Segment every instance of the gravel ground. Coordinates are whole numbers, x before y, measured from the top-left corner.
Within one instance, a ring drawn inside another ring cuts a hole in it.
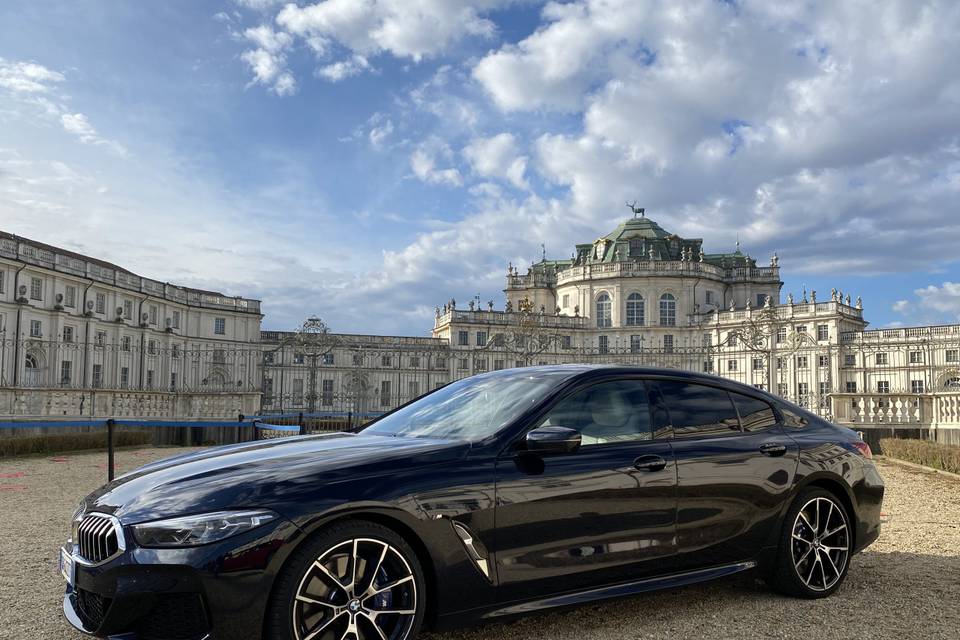
[[[604,640],[675,637],[684,638],[862,638],[960,638],[960,482],[883,462],[880,470],[887,483],[884,511],[889,517],[879,541],[855,558],[844,586],[833,598],[806,602],[774,595],[749,573],[717,582],[527,618],[510,624],[489,625],[452,633],[427,635],[428,640],[566,640]],[[0,639],[80,640],[81,636],[70,629],[60,614],[62,580],[57,572],[57,549],[68,533],[68,520],[80,498],[103,482],[105,454],[83,453],[52,457],[0,459],[0,619]],[[118,452],[117,460],[121,472],[185,450],[181,449],[143,449]]]

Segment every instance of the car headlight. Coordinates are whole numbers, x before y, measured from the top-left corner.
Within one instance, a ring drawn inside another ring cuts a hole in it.
[[[222,540],[253,529],[279,517],[276,513],[265,510],[247,510],[243,511],[224,511],[181,517],[138,524],[131,526],[138,544],[145,547],[184,547],[201,545]]]

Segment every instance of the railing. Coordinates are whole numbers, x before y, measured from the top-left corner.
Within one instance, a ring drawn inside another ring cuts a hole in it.
[[[960,325],[935,325],[931,326],[890,329],[881,329],[858,332],[846,332],[841,335],[841,342],[858,342],[871,343],[897,339],[906,340],[913,338],[960,338]]]
[[[435,327],[441,327],[454,322],[508,326],[516,326],[523,320],[536,322],[538,326],[550,328],[580,329],[586,328],[588,319],[583,317],[560,316],[543,314],[522,314],[518,312],[467,310],[454,310],[439,314],[435,319]]]
[[[618,277],[638,277],[654,275],[711,276],[718,279],[733,280],[757,280],[767,282],[779,282],[779,267],[748,267],[724,268],[708,263],[693,261],[647,260],[607,263],[589,264],[571,267],[558,271],[556,275],[556,286],[579,280]],[[520,288],[531,285],[524,279],[530,276],[515,276],[517,282],[507,281],[510,288]]]

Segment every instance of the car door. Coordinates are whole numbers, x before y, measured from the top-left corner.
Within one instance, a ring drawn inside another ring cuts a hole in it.
[[[583,444],[576,453],[542,456],[522,451],[522,440],[501,455],[496,464],[496,562],[499,581],[498,600],[506,602],[625,581],[665,571],[665,561],[675,553],[676,471],[668,438],[653,432],[647,386],[641,379],[620,379],[595,383],[567,394],[530,424],[530,429],[542,426],[561,426],[579,430]]]
[[[672,444],[677,466],[678,482],[677,494],[678,522],[677,526],[678,568],[689,568],[737,562],[752,559],[768,541],[784,501],[789,495],[797,469],[798,447],[783,431],[770,404],[760,398],[694,382],[662,380],[657,382],[655,401],[664,403],[674,432]]]

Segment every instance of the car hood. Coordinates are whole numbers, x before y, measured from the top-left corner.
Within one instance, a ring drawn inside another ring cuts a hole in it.
[[[211,448],[154,462],[124,475],[105,485],[85,499],[85,510],[114,514],[127,524],[178,515],[237,508],[266,507],[274,503],[279,495],[293,486],[301,488],[306,484],[331,483],[390,473],[393,469],[427,465],[459,459],[470,449],[468,443],[445,440],[342,433],[291,438],[283,438]]]

